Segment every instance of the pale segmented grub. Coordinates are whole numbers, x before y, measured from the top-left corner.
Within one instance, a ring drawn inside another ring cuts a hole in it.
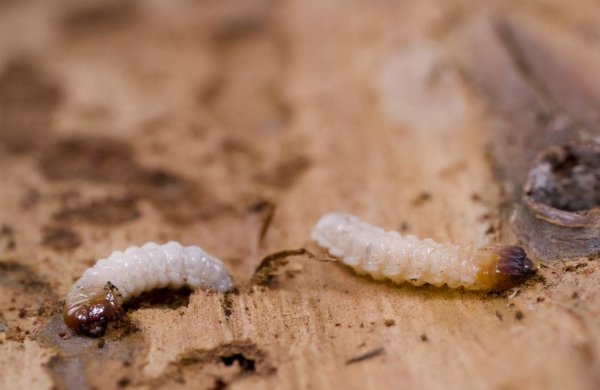
[[[504,289],[514,285],[535,272],[533,264],[521,247],[513,245],[497,245],[478,248],[449,244],[440,244],[430,239],[420,240],[413,236],[403,236],[394,231],[387,232],[380,228],[372,226],[352,215],[337,213],[330,213],[323,216],[312,230],[311,236],[320,246],[326,248],[331,255],[337,257],[360,274],[368,274],[378,280],[389,279],[397,283],[407,282],[417,286],[428,284],[453,288],[462,287],[466,289],[487,291]]]
[[[103,334],[109,321],[118,315],[122,301],[146,291],[165,287],[178,288],[186,285],[193,288],[199,287],[225,293],[232,287],[232,279],[220,260],[209,255],[197,246],[184,247],[179,243],[172,241],[162,245],[151,242],[139,247],[132,246],[124,251],[115,251],[108,258],[99,260],[94,266],[86,270],[67,295],[63,314],[65,324],[77,332],[92,336],[99,336]]]

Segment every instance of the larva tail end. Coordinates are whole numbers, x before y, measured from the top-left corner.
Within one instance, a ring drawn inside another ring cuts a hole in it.
[[[100,337],[104,335],[109,321],[115,318],[118,314],[120,310],[120,296],[116,287],[109,282],[98,294],[91,294],[90,299],[86,302],[77,304],[72,306],[66,305],[64,312],[64,321],[66,325],[78,333],[93,337]]]
[[[530,260],[522,247],[515,245],[507,245],[499,248],[497,253],[499,257],[496,267],[496,273],[517,282],[536,273],[537,269],[531,259]]]

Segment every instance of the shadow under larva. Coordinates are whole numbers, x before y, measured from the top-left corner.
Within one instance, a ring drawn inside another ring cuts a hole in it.
[[[220,260],[209,255],[197,246],[184,247],[177,242],[171,241],[163,245],[151,242],[139,247],[132,246],[124,251],[115,251],[108,258],[99,260],[93,267],[87,269],[66,296],[63,316],[66,325],[77,332],[90,336],[103,336],[109,321],[115,319],[120,313],[122,303],[129,298],[154,289],[167,287],[176,288],[187,286],[194,288],[199,287],[220,292],[228,291],[232,286],[232,279]]]
[[[387,232],[380,228],[372,226],[352,215],[339,213],[329,213],[320,218],[311,233],[312,239],[334,256],[341,259],[343,263],[351,267],[359,274],[367,274],[377,280],[388,279],[396,283],[408,282],[416,286],[427,284],[438,286],[446,285],[451,288],[463,287],[468,290],[495,291],[510,288],[535,273],[536,269],[521,246],[513,245],[492,245],[478,248],[445,243],[441,244],[430,239],[420,240],[411,235],[403,236],[394,231]]]

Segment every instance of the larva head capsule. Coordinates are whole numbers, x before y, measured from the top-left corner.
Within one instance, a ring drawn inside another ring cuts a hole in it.
[[[105,286],[101,287],[82,288],[75,293],[70,294],[66,301],[63,314],[65,324],[78,333],[84,334],[88,336],[99,337],[103,335],[105,331],[109,321],[116,317],[119,311],[120,306],[118,290],[109,282]]]
[[[499,248],[498,252],[499,258],[496,267],[496,272],[501,275],[509,277],[516,277],[518,278],[530,276],[536,272],[533,262],[527,256],[527,255],[522,247],[514,245],[508,245]]]
[[[533,275],[536,271],[534,264],[529,258],[522,247],[514,245],[504,245],[481,248],[476,251],[476,255],[480,268],[476,278],[475,290],[496,291],[508,289],[520,283],[525,279]]]

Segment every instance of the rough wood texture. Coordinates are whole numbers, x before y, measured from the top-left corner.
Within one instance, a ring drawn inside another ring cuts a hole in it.
[[[354,213],[375,224],[424,237],[463,243],[514,242],[500,182],[495,178],[486,152],[492,131],[502,124],[474,83],[470,48],[473,28],[490,22],[497,14],[526,29],[586,77],[586,87],[599,90],[600,5],[592,1],[469,2],[465,1],[169,1],[4,1],[0,2],[0,284],[0,388],[73,389],[109,388],[316,389],[446,388],[477,389],[597,389],[600,385],[600,265],[589,258],[543,264],[538,278],[507,293],[486,295],[444,289],[399,287],[358,277],[339,264],[318,261],[299,248],[324,256],[307,237],[321,213],[336,210]],[[131,302],[126,317],[99,340],[74,335],[62,324],[60,301],[83,270],[116,248],[171,239],[198,245],[223,259],[232,271],[238,290],[228,294],[159,291]],[[257,276],[253,274],[265,256],[285,250],[293,256],[267,258]],[[598,112],[580,114],[593,123]]]

